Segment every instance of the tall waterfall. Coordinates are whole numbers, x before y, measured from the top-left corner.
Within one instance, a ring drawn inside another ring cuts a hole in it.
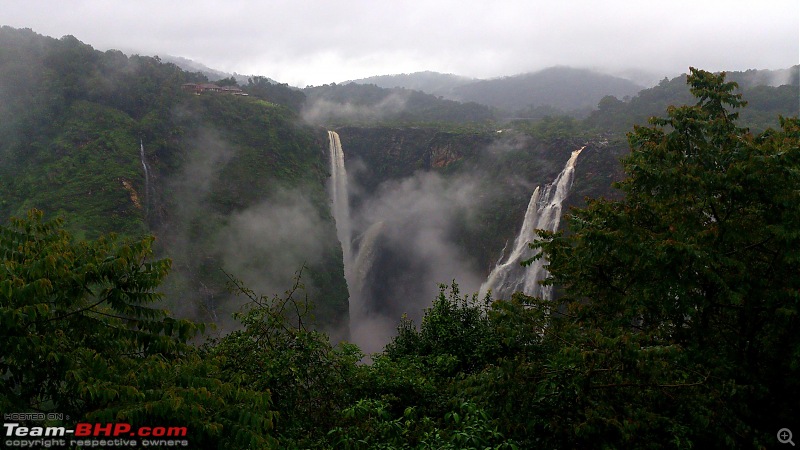
[[[140,157],[144,172],[145,178],[145,218],[149,217],[149,196],[150,188],[149,169],[146,161],[144,149],[143,142],[140,138]]]
[[[344,155],[338,133],[332,131],[328,131],[330,146],[330,163],[331,177],[329,187],[332,204],[332,212],[336,224],[337,236],[342,246],[344,272],[350,294],[349,307],[349,314],[351,322],[360,317],[362,309],[356,289],[358,283],[354,280],[354,261],[352,253],[352,233],[349,203],[348,183],[347,174],[344,164]]]
[[[538,283],[547,276],[544,259],[538,259],[525,268],[519,263],[534,256],[534,252],[527,244],[535,238],[535,230],[540,229],[556,231],[560,222],[563,201],[567,197],[574,178],[574,165],[585,146],[574,151],[561,172],[552,183],[541,189],[537,186],[532,195],[528,205],[520,232],[516,239],[512,250],[505,262],[499,261],[480,290],[482,296],[491,289],[494,298],[509,298],[514,292],[521,291],[529,295],[550,298],[552,291],[551,286],[542,286]]]
[[[330,146],[331,178],[329,186],[334,219],[336,223],[337,235],[342,247],[344,271],[349,293],[349,322],[350,339],[359,345],[361,349],[367,353],[378,352],[390,338],[396,326],[395,320],[373,315],[366,308],[366,286],[369,281],[369,276],[379,252],[379,243],[386,227],[383,221],[372,223],[363,234],[354,239],[348,199],[348,179],[344,164],[344,155],[339,136],[336,132],[328,131]]]
[[[337,235],[342,246],[343,256],[346,272],[352,262],[352,233],[350,221],[350,215],[348,193],[348,186],[347,173],[344,164],[344,155],[338,133],[332,131],[328,131],[330,146],[331,179],[329,188],[333,207],[332,213],[336,223]]]

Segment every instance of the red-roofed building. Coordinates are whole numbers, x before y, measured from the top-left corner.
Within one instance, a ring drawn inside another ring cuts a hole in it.
[[[223,92],[228,90],[228,87],[223,88],[212,83],[186,83],[182,85],[182,89],[186,91],[193,92],[199,94],[205,92]],[[233,88],[240,92],[241,92],[241,89],[237,88]]]

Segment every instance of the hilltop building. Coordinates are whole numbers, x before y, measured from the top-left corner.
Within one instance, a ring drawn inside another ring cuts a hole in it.
[[[221,87],[212,83],[186,83],[182,85],[182,90],[189,92],[193,92],[198,95],[205,92],[220,92],[234,95],[247,96],[248,94],[243,92],[238,86],[225,86]]]

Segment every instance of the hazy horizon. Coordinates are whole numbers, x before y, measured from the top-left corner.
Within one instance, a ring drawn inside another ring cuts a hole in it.
[[[446,1],[428,2],[380,3],[346,0],[331,2],[301,2],[279,1],[266,4],[250,0],[223,2],[203,0],[172,7],[150,0],[137,2],[80,0],[65,8],[53,0],[11,0],[5,9],[2,24],[58,38],[68,34],[100,50],[117,49],[126,53],[183,57],[222,72],[264,76],[295,86],[319,85],[377,76],[429,71],[483,79],[533,72],[553,66],[586,68],[614,75],[644,72],[646,77],[678,76],[692,66],[712,71],[735,71],[753,69],[785,69],[800,62],[800,3],[788,0],[774,0],[766,2],[731,1],[632,3],[619,0],[599,3],[581,0],[564,3],[514,0],[498,4]]]

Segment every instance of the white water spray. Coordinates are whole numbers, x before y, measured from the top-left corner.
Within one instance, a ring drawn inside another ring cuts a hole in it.
[[[542,286],[538,283],[546,277],[548,273],[544,267],[545,262],[542,258],[537,260],[527,267],[520,266],[520,262],[529,259],[536,254],[528,245],[535,237],[535,230],[540,229],[556,232],[560,222],[563,202],[569,193],[574,177],[574,169],[576,161],[584,146],[572,153],[564,168],[554,181],[543,189],[537,186],[531,197],[520,232],[516,239],[512,251],[504,263],[499,261],[480,290],[482,297],[491,289],[494,298],[509,298],[514,292],[521,291],[526,294],[549,299],[553,289],[549,286]]]
[[[344,164],[344,155],[339,136],[335,131],[328,131],[330,146],[330,160],[331,168],[330,193],[333,206],[333,216],[336,223],[337,235],[342,246],[343,256],[346,272],[352,260],[351,248],[352,244],[352,233],[350,221],[350,213],[349,206],[347,173]]]
[[[328,131],[330,146],[330,163],[331,177],[329,187],[332,204],[332,212],[336,225],[337,235],[342,247],[344,271],[349,293],[349,311],[351,330],[354,323],[363,316],[363,308],[359,300],[360,296],[357,288],[358,282],[353,278],[362,278],[354,275],[354,259],[352,253],[352,233],[349,203],[348,181],[347,174],[344,164],[344,155],[338,133],[332,131]]]
[[[384,318],[371,316],[365,307],[364,294],[369,274],[377,258],[378,244],[386,225],[381,221],[371,224],[367,229],[356,241],[357,249],[353,249],[354,244],[348,198],[348,181],[344,163],[344,155],[338,133],[328,130],[330,144],[331,179],[329,186],[332,203],[332,212],[336,223],[337,235],[342,246],[344,270],[349,292],[349,302],[350,334],[352,341],[357,343],[367,353],[380,351],[384,342],[388,341],[395,324]]]
[[[149,196],[150,188],[149,171],[144,152],[143,142],[140,138],[140,157],[144,172],[145,178],[145,218],[149,217]]]

